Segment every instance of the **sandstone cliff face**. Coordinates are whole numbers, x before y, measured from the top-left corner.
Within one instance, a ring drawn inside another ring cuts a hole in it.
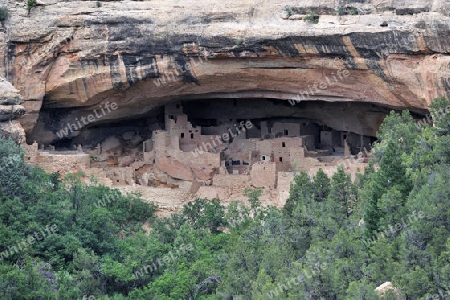
[[[9,137],[21,143],[25,141],[25,134],[23,129],[19,122],[15,120],[21,116],[25,113],[24,107],[22,106],[23,100],[18,90],[17,90],[7,81],[4,78],[0,77],[0,136]]]
[[[443,95],[450,96],[450,2],[446,0],[423,1],[405,0],[364,0],[346,2],[359,9],[360,15],[336,16],[345,1],[332,0],[322,1],[271,1],[267,0],[193,1],[156,0],[139,2],[129,1],[101,2],[101,7],[97,7],[96,1],[58,2],[54,0],[44,0],[27,16],[25,3],[8,1],[11,16],[0,33],[0,72],[19,90],[25,101],[26,114],[19,119],[27,133],[29,141],[51,142],[58,139],[56,132],[66,125],[114,101],[119,108],[93,121],[90,125],[136,118],[169,101],[184,99],[252,98],[295,99],[301,94],[304,101],[322,100],[332,102],[368,102],[392,108],[411,108],[423,113],[433,98]],[[298,20],[290,20],[288,16],[305,14],[314,10],[321,15],[317,25]],[[358,125],[365,134],[373,126],[369,117]],[[346,69],[348,76],[338,76]],[[317,88],[322,82],[327,88]],[[315,86],[316,93],[309,92]]]

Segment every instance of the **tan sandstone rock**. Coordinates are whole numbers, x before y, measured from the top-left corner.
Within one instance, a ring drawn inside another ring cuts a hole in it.
[[[25,114],[25,110],[21,104],[23,103],[23,99],[18,90],[14,88],[12,84],[0,76],[0,136],[11,138],[16,141],[20,143],[25,142],[25,134],[24,130],[19,121],[14,120]]]
[[[129,156],[124,156],[119,159],[119,167],[127,167],[131,165],[135,160],[133,157]]]
[[[73,1],[67,2],[45,1],[45,5],[33,9],[27,18],[26,5],[9,4],[11,17],[6,24],[7,30],[0,34],[0,70],[19,90],[24,99],[25,115],[19,119],[30,139],[49,143],[58,138],[54,134],[64,124],[87,115],[107,102],[116,102],[120,108],[89,124],[94,125],[136,118],[174,99],[224,98],[235,97],[245,98],[291,100],[344,69],[349,72],[348,77],[336,84],[307,97],[303,101],[352,102],[364,102],[391,108],[411,108],[423,113],[434,98],[443,95],[450,96],[450,56],[448,1],[438,0],[431,2],[414,0],[390,1],[374,0],[355,5],[365,15],[338,17],[335,1],[302,1],[294,4],[288,0],[274,1],[233,0],[222,2],[214,0],[190,1],[183,3],[174,0],[122,1],[103,2],[102,8],[97,8],[94,1]],[[294,15],[303,15],[313,10],[322,15],[318,25],[300,21],[294,23],[280,17],[286,6],[291,6]],[[372,134],[377,124],[368,116],[362,119],[361,131]],[[180,67],[190,66],[190,71],[181,71]],[[49,110],[65,112],[50,115]]]
[[[174,178],[184,180],[191,181],[195,178],[191,170],[179,161],[175,159],[168,157],[161,157],[156,160],[156,167],[161,171],[168,174],[170,176]]]

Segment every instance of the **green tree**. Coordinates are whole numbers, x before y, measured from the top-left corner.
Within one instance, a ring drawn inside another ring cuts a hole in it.
[[[399,147],[389,140],[380,162],[380,167],[372,182],[370,197],[367,204],[364,218],[366,231],[365,232],[365,238],[370,239],[379,229],[382,212],[380,208],[379,202],[383,195],[395,187],[400,194],[397,197],[391,198],[401,202],[394,205],[403,206],[412,187],[412,183],[406,173],[406,168],[404,167],[402,159],[399,152]]]
[[[440,97],[433,100],[430,105],[430,112],[433,118],[433,122],[437,131],[440,136],[450,134],[450,100],[448,100],[444,97]]]
[[[226,216],[225,217],[227,222],[230,229],[235,230],[244,230],[248,226],[249,226],[252,220],[250,216],[250,209],[241,202],[235,201],[231,201],[227,208]]]
[[[340,224],[344,224],[346,220],[350,214],[350,210],[355,204],[356,197],[355,197],[351,179],[349,174],[345,172],[342,166],[339,166],[337,170],[333,175],[331,181],[331,186],[328,198],[328,201],[330,204],[329,208],[333,210],[334,219]]]
[[[330,192],[330,180],[321,167],[319,170],[313,178],[312,189],[314,193],[314,197],[315,201],[319,202],[326,201],[327,198]]]
[[[226,226],[227,223],[225,217],[225,209],[223,205],[221,205],[219,199],[214,199],[206,203],[204,210],[204,227],[208,229],[213,233],[221,233],[218,229],[220,227]]]
[[[214,233],[219,233],[218,228],[222,226],[226,226],[227,222],[225,218],[225,208],[220,203],[219,199],[214,199],[209,201],[206,199],[200,199],[198,198],[185,205],[183,209],[183,214],[188,222],[193,225],[194,229],[206,228],[210,230]]]
[[[259,198],[262,194],[262,191],[259,189],[253,189],[245,188],[244,192],[244,196],[246,196],[247,197],[250,204],[250,207],[253,213],[254,218],[255,217],[258,216],[261,205]]]
[[[393,143],[397,145],[399,154],[405,153],[406,154],[410,154],[416,144],[416,141],[420,133],[420,130],[407,110],[404,110],[401,114],[391,111],[389,115],[384,120],[377,133],[378,142],[373,147],[374,154],[379,162],[389,143]]]
[[[414,171],[426,168],[434,168],[442,164],[450,164],[450,135],[448,134],[450,131],[450,101],[443,97],[434,100],[430,105],[430,112],[433,117],[433,122],[435,126],[426,126],[421,128],[421,136],[416,138],[414,150],[408,158],[407,165]]]
[[[18,196],[19,198],[22,193],[21,186],[27,175],[30,170],[24,163],[24,153],[23,149],[18,146],[13,140],[7,139],[0,136],[0,192],[2,192],[7,196],[11,198]]]
[[[299,175],[294,176],[294,181],[290,187],[290,194],[283,209],[283,211],[287,216],[291,215],[293,211],[297,205],[306,205],[312,202],[312,185],[309,176],[306,172],[303,171]]]
[[[55,276],[54,272],[48,264],[35,260],[27,255],[22,258],[14,265],[7,265],[0,262],[0,294],[2,299],[14,300],[39,299],[52,299],[53,295],[53,290],[57,288],[52,282],[54,283]]]
[[[379,300],[380,298],[376,292],[375,293],[375,288],[374,284],[369,283],[366,281],[354,281],[349,284],[347,291],[346,290],[347,295],[345,299],[352,300],[362,300],[360,299],[369,300]]]
[[[268,295],[271,295],[278,290],[278,288],[272,281],[271,276],[267,275],[264,268],[261,268],[258,273],[257,277],[252,283],[253,298],[251,299],[260,300],[266,300],[268,297]]]

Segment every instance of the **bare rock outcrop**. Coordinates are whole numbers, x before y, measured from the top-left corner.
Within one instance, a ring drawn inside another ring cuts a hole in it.
[[[17,142],[21,143],[25,141],[25,134],[24,130],[19,122],[14,120],[25,114],[25,110],[21,104],[24,102],[18,90],[14,88],[12,84],[0,77],[0,136],[11,138]]]
[[[26,138],[24,130],[19,121],[15,120],[11,121],[5,122],[0,122],[0,136],[1,136],[12,139],[19,143],[24,143],[26,140]]]
[[[392,291],[397,297],[398,300],[403,300],[397,288],[395,288],[393,284],[390,282],[385,282],[376,288],[375,290],[380,296],[384,296],[388,291]]]
[[[4,79],[4,78],[0,77],[0,105],[4,106],[9,105],[19,105],[23,103],[24,102],[22,96],[20,95],[18,90],[14,88],[12,84]]]

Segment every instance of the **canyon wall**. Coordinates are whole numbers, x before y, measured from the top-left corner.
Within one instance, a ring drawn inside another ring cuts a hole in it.
[[[365,102],[392,108],[408,108],[421,114],[425,113],[431,100],[442,95],[450,96],[450,0],[421,1],[413,0],[297,1],[241,0],[219,1],[214,0],[190,1],[157,0],[147,1],[73,1],[39,0],[37,6],[28,13],[25,3],[1,0],[0,6],[7,5],[11,16],[0,29],[0,74],[18,89],[24,100],[25,115],[18,119],[27,134],[28,142],[50,143],[59,139],[55,132],[110,103],[116,103],[118,108],[92,120],[88,126],[130,120],[142,116],[165,103],[176,100],[235,98],[267,98],[289,100],[294,104],[300,101]],[[302,21],[303,16],[313,11],[320,15],[318,24]],[[364,128],[374,128],[369,116],[360,120],[361,134],[368,134]],[[355,7],[359,15],[337,15],[344,7]],[[69,133],[69,139],[80,132]]]

